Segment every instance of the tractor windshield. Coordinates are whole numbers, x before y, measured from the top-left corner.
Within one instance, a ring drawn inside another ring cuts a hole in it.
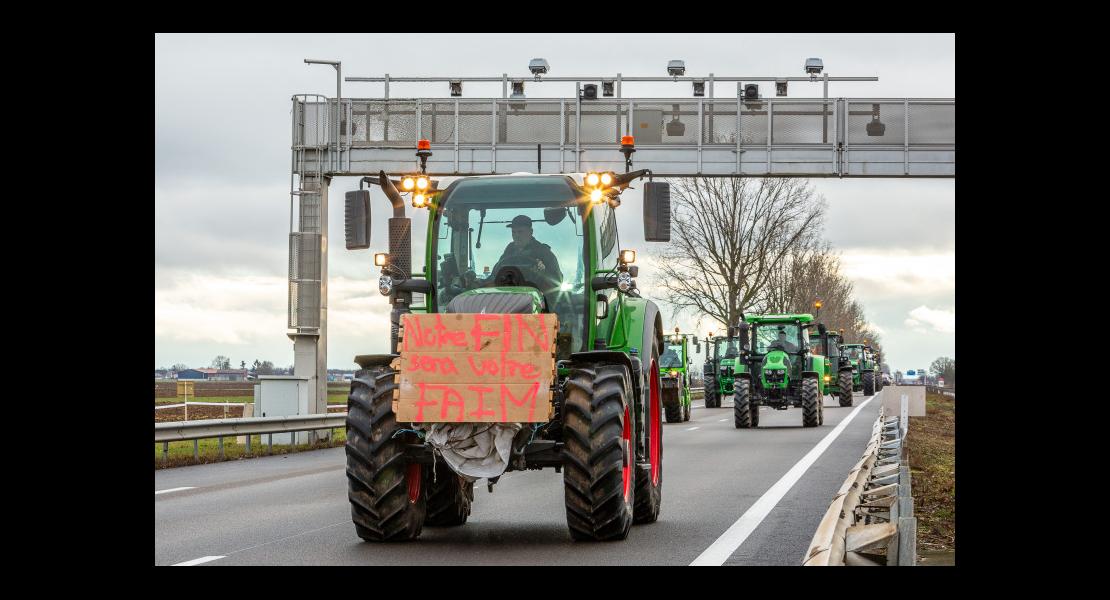
[[[846,350],[846,356],[851,360],[859,360],[863,355],[863,349],[860,347],[847,347]]]
[[[660,368],[682,368],[682,344],[668,343],[664,352],[660,357],[659,362]]]
[[[437,218],[435,236],[437,268],[434,272],[437,310],[444,313],[452,299],[469,290],[497,286],[527,286],[537,288],[544,296],[549,311],[559,315],[560,332],[571,332],[574,348],[582,348],[585,324],[583,204],[578,201],[578,192],[565,177],[498,177],[459,180],[442,198],[443,215]]]
[[[738,338],[723,338],[714,338],[714,356],[718,358],[736,358],[739,354],[739,343]]]
[[[803,343],[801,329],[797,324],[791,323],[769,324],[758,324],[755,328],[755,353],[760,354],[765,354],[772,350],[781,350],[790,354],[795,354],[799,351]]]

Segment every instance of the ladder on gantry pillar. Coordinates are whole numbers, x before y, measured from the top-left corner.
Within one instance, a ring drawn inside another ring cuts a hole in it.
[[[307,401],[310,414],[327,414],[327,350],[326,327],[327,295],[327,193],[329,180],[324,177],[322,156],[329,141],[330,111],[314,110],[314,139],[306,140],[307,103],[301,103],[298,110],[294,110],[294,122],[300,119],[298,130],[302,137],[293,141],[293,172],[297,177],[296,183],[291,176],[291,205],[288,328],[295,331],[288,334],[294,343],[294,375],[308,378]],[[309,442],[330,439],[330,430],[309,433]],[[293,199],[297,199],[298,217],[295,231],[292,210]],[[308,153],[314,153],[316,160],[306,161]],[[305,163],[313,165],[306,170]]]

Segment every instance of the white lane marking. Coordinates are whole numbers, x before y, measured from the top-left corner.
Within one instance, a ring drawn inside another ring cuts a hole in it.
[[[190,486],[188,487],[181,487],[173,488],[162,490],[156,490],[155,495],[191,489],[195,489],[195,486]]]
[[[685,430],[690,431],[695,430],[700,428],[699,426],[695,426],[693,427],[688,428]]]
[[[219,556],[207,556],[183,562],[172,565],[173,566],[192,566],[224,558],[227,556],[221,555]]]
[[[871,396],[859,405],[770,488],[713,543],[692,562],[690,566],[720,566],[732,555],[799,479],[841,433],[854,418],[875,396]]]
[[[729,420],[726,418],[722,418],[724,419],[719,419],[718,422],[723,422]]]

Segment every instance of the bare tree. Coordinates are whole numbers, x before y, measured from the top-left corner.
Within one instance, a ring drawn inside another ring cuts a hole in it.
[[[672,243],[657,255],[659,267],[656,282],[663,291],[663,298],[674,307],[676,314],[688,309],[708,315],[724,327],[736,323],[741,313],[753,306],[785,258],[818,238],[826,203],[803,178],[686,178],[672,182]]]

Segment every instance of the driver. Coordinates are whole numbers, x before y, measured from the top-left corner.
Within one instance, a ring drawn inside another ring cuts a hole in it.
[[[563,277],[556,258],[549,246],[536,240],[533,236],[532,219],[525,215],[518,215],[512,219],[511,223],[506,227],[511,228],[513,241],[508,244],[497,264],[493,267],[492,271],[495,276],[502,264],[524,264],[545,278],[557,282],[562,282]]]
[[[787,334],[784,328],[778,328],[778,337],[772,344],[772,346],[777,346],[781,348],[786,352],[790,354],[797,353],[798,349],[796,345],[790,342],[787,338]]]

